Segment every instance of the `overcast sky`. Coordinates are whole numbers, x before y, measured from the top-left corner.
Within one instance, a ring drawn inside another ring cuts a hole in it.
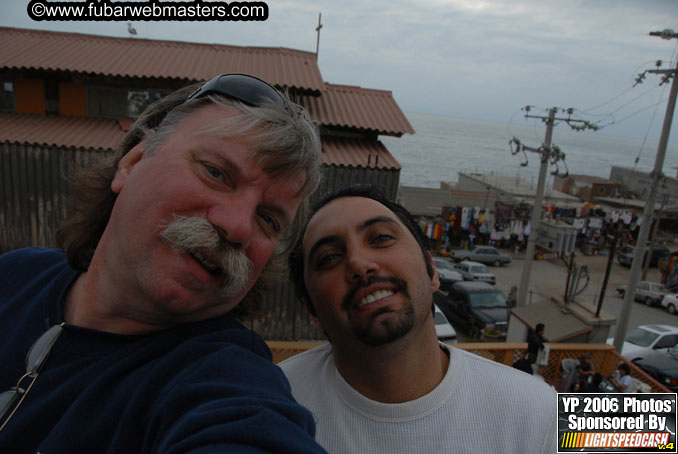
[[[664,68],[675,67],[678,39],[666,40],[649,36],[647,32],[669,28],[678,31],[678,0],[375,0],[367,1],[345,0],[269,0],[269,19],[263,22],[134,22],[137,37],[237,45],[283,47],[315,52],[318,14],[322,13],[319,66],[325,80],[334,83],[390,90],[404,112],[436,114],[502,122],[521,123],[520,107],[526,106],[576,108],[581,118],[615,124],[606,128],[604,134],[627,135],[658,141],[665,112],[670,83],[658,88],[659,75],[648,75],[642,85],[632,88],[635,77],[644,70],[653,68],[656,60],[664,60]],[[128,37],[126,22],[34,22],[26,13],[27,0],[0,0],[0,25]],[[678,143],[675,119],[671,143]]]

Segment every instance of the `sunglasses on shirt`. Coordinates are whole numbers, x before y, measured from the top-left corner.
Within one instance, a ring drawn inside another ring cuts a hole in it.
[[[29,350],[26,359],[26,372],[18,381],[16,386],[7,391],[0,394],[0,421],[8,415],[0,427],[0,431],[3,429],[22,403],[33,386],[40,372],[47,360],[51,352],[53,346],[63,331],[63,323],[51,327],[36,340]],[[25,381],[29,381],[28,383],[24,384]]]

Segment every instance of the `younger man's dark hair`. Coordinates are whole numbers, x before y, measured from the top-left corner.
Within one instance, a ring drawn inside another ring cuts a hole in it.
[[[423,254],[428,275],[433,278],[433,269],[428,256],[430,249],[428,245],[428,240],[411,214],[402,206],[388,199],[377,186],[358,184],[332,191],[327,193],[317,202],[313,205],[297,242],[289,257],[290,276],[294,284],[297,297],[307,302],[308,309],[312,316],[316,314],[307,291],[303,273],[304,269],[303,240],[308,224],[314,215],[324,206],[335,199],[347,197],[362,197],[377,201],[392,211],[412,234]]]

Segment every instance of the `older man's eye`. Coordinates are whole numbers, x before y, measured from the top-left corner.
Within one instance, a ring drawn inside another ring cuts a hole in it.
[[[205,168],[208,173],[214,178],[219,180],[223,180],[226,178],[225,177],[222,171],[218,169],[218,168],[208,164],[204,164]]]
[[[270,230],[276,234],[279,234],[282,230],[279,223],[276,218],[265,213],[260,213],[259,216],[265,224]]]

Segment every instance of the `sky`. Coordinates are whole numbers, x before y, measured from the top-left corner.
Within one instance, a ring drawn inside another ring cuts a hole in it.
[[[648,32],[672,29],[678,32],[678,0],[369,0],[268,0],[269,19],[256,22],[132,22],[139,38],[161,39],[249,46],[283,47],[315,52],[319,12],[322,16],[318,61],[324,81],[392,91],[395,99],[405,113],[422,113],[518,124],[528,123],[521,108],[527,105],[536,106],[532,113],[543,114],[549,107],[574,108],[574,117],[605,125],[600,133],[659,141],[670,83],[659,86],[660,75],[647,74],[642,84],[633,87],[634,80],[643,70],[654,69],[656,60],[662,60],[664,69],[675,67],[678,41],[649,36]],[[66,31],[127,37],[127,22],[35,22],[26,13],[27,0],[0,0],[0,26]],[[678,119],[675,115],[670,143],[678,143]]]

